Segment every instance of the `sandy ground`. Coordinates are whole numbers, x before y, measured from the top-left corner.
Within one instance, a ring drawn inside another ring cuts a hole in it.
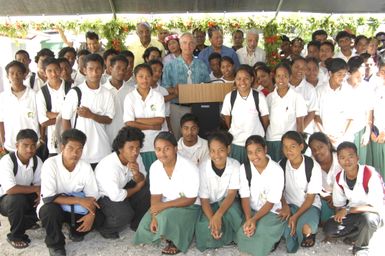
[[[107,240],[101,237],[98,232],[93,231],[86,236],[84,242],[75,243],[67,239],[66,249],[69,256],[102,255],[109,255],[118,256],[122,255],[129,256],[139,256],[148,255],[150,256],[161,255],[161,247],[149,245],[141,246],[136,246],[132,245],[132,240],[134,233],[128,228],[120,234],[120,240]],[[5,217],[0,216],[1,225],[0,230],[0,255],[4,256],[13,255],[44,256],[49,255],[48,250],[44,243],[45,233],[43,229],[26,231],[32,241],[28,248],[16,250],[7,243],[6,239],[6,235],[9,231],[9,225],[8,221]],[[316,245],[312,248],[301,248],[297,253],[292,255],[306,256],[315,255],[325,256],[338,255],[352,255],[351,248],[340,241],[327,243],[321,242],[323,238],[322,232],[318,232]],[[188,251],[185,255],[225,256],[246,255],[240,253],[236,246],[228,246],[220,249],[212,250],[208,250],[203,253],[196,249],[194,242]],[[377,256],[385,256],[384,247],[385,228],[380,228],[375,234],[371,242],[371,248],[370,255]],[[281,241],[280,245],[276,251],[270,255],[287,255],[284,241]],[[68,231],[64,228],[64,233],[68,238]]]

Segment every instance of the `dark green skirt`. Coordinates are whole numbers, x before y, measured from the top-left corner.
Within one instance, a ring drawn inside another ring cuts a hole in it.
[[[237,233],[237,240],[239,249],[241,252],[245,252],[255,256],[261,256],[268,255],[272,249],[275,243],[279,241],[284,231],[287,222],[280,219],[277,214],[270,212],[260,219],[257,223],[255,233],[250,237],[246,236],[243,231],[243,226],[240,227]]]
[[[382,176],[383,179],[385,179],[385,143],[382,144],[375,142],[372,141],[370,147],[370,154],[368,154],[368,157],[371,157],[371,163],[369,162],[368,164],[373,166]]]
[[[322,203],[320,214],[320,219],[321,223],[325,223],[335,212],[334,209],[330,208],[326,200],[322,199],[321,200],[321,205]]]
[[[223,236],[218,240],[214,239],[211,234],[211,230],[208,228],[209,224],[209,221],[205,214],[201,211],[197,222],[195,231],[196,243],[196,247],[201,251],[212,248],[219,248],[232,242],[235,242],[236,237],[236,233],[240,227],[242,223],[242,211],[239,202],[235,201],[232,205],[226,212],[222,218],[222,227],[221,231]],[[218,210],[220,205],[217,203],[211,204],[211,206],[214,213]]]
[[[305,224],[309,225],[312,231],[312,234],[317,234],[320,217],[320,209],[314,206],[312,206],[298,218],[297,223],[296,230],[296,234],[293,236],[290,235],[291,230],[286,224],[283,236],[286,241],[287,253],[296,253],[303,239],[302,229]],[[289,205],[292,215],[298,211],[299,207],[293,205]]]
[[[365,128],[363,128],[363,129],[356,133],[355,132],[354,139],[354,144],[355,144],[357,148],[357,152],[359,157],[359,163],[364,165],[368,163],[367,160],[368,148],[370,144],[367,145],[368,146],[364,146],[361,144],[361,140],[365,132]],[[370,143],[370,141],[368,142]]]
[[[149,173],[150,168],[152,164],[152,163],[156,161],[157,159],[156,155],[154,151],[150,151],[148,152],[144,152],[140,153],[140,154],[142,158],[143,163],[147,172],[148,175]]]
[[[270,156],[272,160],[276,162],[280,161],[283,157],[281,146],[281,141],[266,141],[267,149],[269,157]]]
[[[192,205],[192,206],[176,208],[169,208],[163,211],[156,216],[158,223],[158,229],[156,233],[150,232],[151,214],[149,211],[143,217],[135,234],[133,244],[148,244],[152,243],[159,244],[162,239],[171,240],[179,250],[185,253],[188,249],[192,241],[195,229],[196,221],[198,217],[200,209],[200,205]]]
[[[231,148],[230,157],[235,159],[237,160],[242,164],[248,161],[247,154],[245,148],[245,147],[240,146],[233,144],[232,143]]]

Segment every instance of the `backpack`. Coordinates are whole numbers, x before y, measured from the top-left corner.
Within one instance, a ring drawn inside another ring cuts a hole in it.
[[[18,170],[18,164],[16,154],[15,152],[10,152],[9,155],[13,163],[13,172],[15,177],[16,177]],[[33,157],[33,165],[32,170],[33,168],[33,174],[35,174],[37,168],[38,162],[37,156],[35,154]]]
[[[44,85],[41,89],[42,92],[46,103],[47,111],[50,112],[51,112],[52,108],[52,103],[51,96],[49,92],[48,85]],[[65,93],[65,96],[68,93],[71,88],[71,83],[67,81],[65,81],[64,89]]]
[[[30,79],[30,85],[31,89],[33,89],[35,84],[36,73],[34,72],[32,72]]]
[[[251,89],[252,91],[253,97],[255,104],[256,109],[258,112],[258,114],[259,120],[264,130],[265,130],[262,120],[261,115],[259,108],[259,92],[253,89]],[[231,93],[230,101],[231,107],[230,113],[232,112],[237,95],[237,90],[233,90]]]
[[[78,98],[78,102],[77,107],[80,107],[81,103],[82,93],[79,87],[76,86],[71,89],[74,89],[76,91]],[[74,124],[73,128],[76,128],[77,121],[78,117],[78,113],[76,111],[75,121],[74,119]]]
[[[363,175],[363,180],[362,184],[365,192],[367,195],[369,191],[369,187],[368,184],[370,179],[373,174],[373,171],[366,165],[364,166]],[[344,193],[345,193],[344,188],[340,183],[341,175],[342,171],[341,171],[337,173],[336,177],[336,181],[337,185],[341,188]],[[379,176],[383,189],[384,201],[385,203],[385,185],[381,175],[376,171],[375,173]]]
[[[312,172],[312,170],[314,166],[314,160],[310,157],[304,155],[305,165],[305,170],[307,182],[309,183],[311,178]],[[246,161],[244,164],[245,171],[246,173],[246,177],[248,181],[249,187],[251,187],[251,180],[252,176],[251,169],[250,161]],[[284,172],[284,179],[285,177],[285,171],[287,160],[286,158],[283,158],[279,163]]]

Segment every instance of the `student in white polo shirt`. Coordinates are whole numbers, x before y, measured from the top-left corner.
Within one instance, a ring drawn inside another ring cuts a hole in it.
[[[328,82],[316,88],[318,103],[318,107],[316,111],[315,122],[317,129],[327,135],[331,141],[334,147],[337,147],[340,142],[347,140],[352,140],[353,136],[349,137],[346,131],[349,115],[352,108],[349,104],[346,87],[343,83],[347,73],[348,69],[346,62],[343,59],[337,58],[326,60],[326,65],[329,71],[330,78]]]
[[[284,133],[288,131],[292,131],[303,132],[304,126],[304,117],[308,114],[306,104],[302,96],[289,86],[289,79],[291,75],[291,70],[290,66],[284,63],[280,63],[275,69],[275,80],[276,86],[273,92],[267,96],[267,104],[269,108],[270,118],[270,123],[266,132],[266,137],[268,152],[269,156],[275,161],[279,161],[282,157],[281,144],[281,138]]]
[[[95,223],[96,211],[99,206],[97,202],[99,195],[98,189],[94,173],[89,163],[81,160],[83,149],[87,139],[86,135],[78,129],[70,129],[63,132],[62,139],[61,153],[56,156],[48,158],[43,164],[41,174],[41,199],[37,209],[38,215],[46,232],[45,242],[49,250],[50,255],[66,255],[65,246],[65,238],[62,229],[63,222],[70,223],[70,233],[69,237],[73,242],[78,242],[84,240],[84,235],[92,229]],[[71,209],[73,205],[74,210]]]
[[[145,214],[140,223],[134,238],[134,244],[150,243],[159,243],[161,239],[166,239],[167,244],[161,253],[171,255],[179,253],[181,251],[186,253],[192,241],[195,229],[196,221],[200,211],[200,207],[197,203],[197,198],[199,190],[199,171],[195,164],[183,157],[177,154],[177,141],[172,133],[162,131],[157,136],[154,142],[155,150],[158,160],[152,165],[149,173],[150,177],[151,206],[149,211]]]
[[[337,149],[338,160],[343,170],[337,174],[333,188],[333,202],[336,208],[336,213],[324,226],[325,233],[329,236],[339,238],[346,238],[345,241],[353,243],[353,255],[369,255],[369,246],[370,240],[375,231],[383,225],[385,209],[384,204],[384,185],[380,175],[373,167],[359,164],[359,158],[357,152],[357,148],[354,143],[348,142],[342,142]]]
[[[46,141],[48,149],[50,156],[56,155],[59,151],[59,147],[55,133],[55,127],[56,119],[60,112],[64,102],[65,96],[71,88],[72,84],[70,82],[66,82],[60,78],[60,65],[58,60],[54,58],[46,58],[43,63],[43,68],[47,77],[47,81],[45,85],[37,92],[36,101],[38,113],[38,120],[46,135],[47,141]]]
[[[110,91],[101,85],[100,81],[103,71],[103,67],[104,63],[102,57],[98,54],[91,54],[86,56],[84,60],[85,64],[86,81],[70,91],[66,97],[62,110],[62,120],[63,130],[74,128],[78,129],[87,134],[88,138],[87,142],[84,148],[82,159],[91,164],[94,170],[99,161],[111,152],[111,145],[106,130],[105,126],[111,123],[115,113],[115,109],[114,98]]]
[[[183,115],[180,121],[180,128],[182,136],[178,142],[178,153],[186,158],[190,160],[198,165],[204,161],[209,158],[209,152],[207,140],[204,139],[198,136],[199,130],[199,122],[198,117],[190,113],[186,113],[188,114]]]
[[[214,132],[208,136],[208,141],[210,153],[210,158],[200,164],[200,182],[199,195],[202,207],[202,211],[198,219],[195,230],[196,244],[197,248],[201,251],[212,248],[218,248],[236,241],[236,233],[240,227],[242,222],[242,211],[239,202],[236,198],[240,183],[239,178],[239,171],[240,165],[238,161],[229,157],[230,148],[233,137],[229,132]]]
[[[36,146],[38,139],[37,135],[32,129],[23,129],[17,135],[17,144],[16,142],[17,151],[6,155],[0,160],[0,213],[8,218],[10,225],[10,233],[7,234],[7,240],[14,248],[19,249],[28,247],[31,241],[25,233],[27,229],[38,227],[36,223],[37,219],[36,212],[36,206],[40,198],[40,173],[42,162],[36,155]]]
[[[239,192],[242,202],[242,206],[245,217],[245,221],[237,233],[237,238],[239,250],[255,256],[260,256],[267,255],[278,246],[279,241],[287,224],[285,220],[281,220],[279,214],[281,207],[282,209],[281,201],[284,185],[284,173],[281,167],[268,156],[266,143],[262,136],[252,135],[246,141],[245,145],[249,161],[242,165],[240,171],[240,188]]]
[[[105,217],[104,224],[97,229],[105,239],[119,239],[119,232],[130,225],[132,230],[136,230],[142,217],[146,213],[150,206],[150,194],[146,178],[146,172],[139,153],[143,144],[144,136],[143,132],[136,128],[132,127],[123,127],[119,132],[113,142],[113,152],[101,160],[96,168],[95,173],[96,178],[101,197],[98,202]]]
[[[322,176],[321,169],[318,163],[311,158],[302,154],[305,143],[300,133],[293,131],[288,131],[282,137],[282,149],[285,157],[280,162],[281,167],[284,168],[285,176],[285,182],[284,195],[282,199],[282,209],[279,213],[282,219],[288,219],[288,224],[285,228],[283,236],[286,241],[287,253],[296,253],[300,245],[303,247],[313,247],[315,244],[315,237],[318,229],[320,214],[321,203],[318,195],[322,189]]]
[[[124,82],[124,77],[127,72],[128,61],[126,57],[120,55],[116,55],[111,58],[109,67],[111,76],[109,78],[106,83],[103,84],[104,87],[110,90],[114,97],[115,107],[115,115],[111,123],[106,126],[107,133],[111,144],[115,138],[119,131],[124,125],[123,118],[124,108],[123,108],[125,96],[131,91],[135,89]]]
[[[269,122],[269,112],[265,97],[262,93],[252,89],[255,82],[255,74],[253,68],[247,65],[241,65],[236,72],[235,77],[235,83],[237,90],[227,94],[224,99],[221,113],[224,117],[226,124],[234,138],[230,155],[233,158],[238,160],[241,164],[248,160],[244,146],[246,139],[253,134],[264,136]],[[232,98],[234,101],[232,105]]]
[[[13,61],[6,66],[7,77],[10,81],[11,85],[11,90],[6,90],[0,94],[0,144],[8,151],[16,151],[16,134],[22,129],[26,129],[28,128],[34,130],[39,135],[39,127],[36,104],[36,93],[30,88],[23,85],[23,81],[26,70],[25,66],[21,62]]]
[[[152,75],[153,75],[151,67],[147,64],[140,64],[134,68],[134,73],[137,84],[136,89],[130,92],[126,97],[124,103],[124,115],[123,119],[126,125],[138,128],[144,132],[145,136],[143,147],[141,150],[142,159],[147,171],[149,171],[151,164],[157,159],[154,150],[154,139],[161,130],[165,119],[165,104],[163,95],[151,88],[152,80]]]
[[[294,89],[294,91],[298,93],[302,96],[305,101],[307,109],[307,114],[304,118],[304,132],[311,135],[314,131],[314,122],[315,112],[317,108],[317,96],[315,88],[311,84],[307,82],[305,78],[306,68],[306,59],[300,56],[293,59],[291,64],[292,72],[289,83],[290,83],[290,88]]]

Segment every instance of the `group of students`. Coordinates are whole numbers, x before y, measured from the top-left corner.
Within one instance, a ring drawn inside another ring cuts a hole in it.
[[[175,89],[161,87],[163,62],[147,49],[143,56],[134,56],[129,50],[119,53],[112,49],[106,50],[102,55],[82,50],[77,53],[79,70],[71,71],[77,55],[72,47],[63,48],[57,60],[49,49],[42,49],[36,56],[37,74],[29,71],[29,53],[20,49],[5,69],[12,88],[0,94],[0,142],[9,154],[1,159],[0,180],[2,194],[0,205],[2,215],[9,216],[11,231],[7,239],[14,248],[26,248],[30,241],[24,230],[36,227],[33,206],[39,202],[37,214],[47,232],[46,243],[52,255],[65,255],[64,238],[61,228],[62,221],[70,222],[70,240],[81,241],[84,234],[94,227],[107,239],[119,239],[119,232],[128,225],[137,232],[133,241],[138,244],[168,240],[162,253],[173,254],[187,250],[195,233],[198,249],[216,248],[235,241],[241,250],[256,255],[267,255],[284,236],[288,252],[296,252],[300,246],[313,247],[320,219],[325,231],[332,236],[350,236],[357,254],[367,253],[369,240],[376,228],[382,225],[382,184],[377,172],[366,164],[374,166],[383,174],[385,170],[385,128],[383,124],[385,64],[366,54],[346,56],[350,34],[342,31],[335,38],[344,56],[334,58],[334,44],[329,41],[308,44],[308,52],[317,56],[300,57],[301,39],[293,40],[291,54],[272,70],[265,63],[257,62],[252,66],[235,63],[233,59],[215,52],[208,57],[212,80],[234,83],[234,90],[225,96],[221,111],[228,132],[211,133],[206,140],[198,136],[199,122],[193,114],[186,114],[180,120],[181,138],[177,141],[170,126],[170,103],[174,104]],[[133,67],[134,59],[141,57],[147,62]],[[44,164],[35,156],[35,152],[44,160]],[[304,152],[308,143],[311,149]]]

